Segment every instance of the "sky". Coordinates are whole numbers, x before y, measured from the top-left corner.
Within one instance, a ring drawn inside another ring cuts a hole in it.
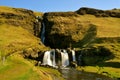
[[[82,7],[87,7],[94,8],[98,9],[107,10],[115,8],[120,8],[120,0],[0,0],[0,6],[7,6],[17,8],[22,8],[29,9],[34,11],[43,12],[54,12],[58,11],[57,12],[61,11],[65,12],[66,11],[75,11]]]

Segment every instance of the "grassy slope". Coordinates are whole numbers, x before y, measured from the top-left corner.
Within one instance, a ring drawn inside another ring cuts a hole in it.
[[[0,13],[9,13],[7,14],[11,13],[20,16],[20,17],[24,16],[28,17],[26,18],[21,20],[15,17],[15,19],[11,19],[14,17],[12,17],[8,19],[5,18],[0,16],[0,23],[1,21],[0,28],[0,80],[2,77],[2,80],[52,80],[52,77],[46,71],[41,69],[34,66],[34,64],[23,58],[20,54],[24,53],[23,52],[23,50],[30,48],[34,49],[38,49],[40,51],[47,49],[40,41],[40,39],[39,39],[33,35],[32,24],[32,20],[28,20],[26,19],[31,19],[32,17],[28,15],[28,14],[21,11],[21,10],[25,11],[22,9],[16,9],[2,6],[1,8],[0,6]],[[13,25],[11,22],[9,21],[13,21],[13,23]],[[23,22],[25,24],[19,24]],[[17,23],[17,25],[14,24],[15,23]],[[18,12],[15,11],[17,10]],[[7,16],[6,14],[5,16]],[[7,24],[6,22],[7,20]],[[28,29],[29,28],[31,29]]]
[[[95,65],[97,66],[88,66],[81,68],[84,70],[89,72],[93,72],[105,75],[112,77],[120,77],[120,52],[119,47],[120,49],[120,43],[111,43],[106,41],[106,42],[99,44],[92,44],[90,45],[99,46],[104,46],[113,52],[114,56],[114,58],[110,59],[107,60],[98,64]],[[109,38],[120,37],[120,22],[119,24],[120,18],[106,17],[96,17],[92,15],[83,15],[82,17],[81,15],[79,20],[82,22],[86,22],[86,21],[95,25],[96,25],[97,29],[97,36],[95,36],[101,38],[104,37]],[[91,61],[95,59],[93,57]],[[107,72],[107,74],[105,73],[102,72]]]
[[[117,44],[111,43],[105,43],[101,44],[96,44],[93,46],[103,46],[107,48],[108,49],[113,53],[114,57],[109,56],[105,58],[103,58],[105,59],[98,62],[98,63],[86,66],[80,68],[79,66],[78,68],[79,70],[83,70],[88,72],[92,72],[105,75],[109,76],[113,78],[119,78],[120,76],[120,52],[119,47],[120,49],[120,44],[116,43]],[[101,58],[102,60],[102,57],[97,57],[93,56],[95,57],[86,57],[86,59],[89,64],[92,63],[91,61],[95,62],[94,61],[98,60],[98,58]]]
[[[91,45],[98,46],[104,46],[113,52],[114,56],[114,58],[106,60],[105,62],[102,62],[98,64],[95,65],[97,66],[89,66],[83,67],[83,70],[90,72],[93,72],[105,75],[112,77],[120,77],[120,52],[119,47],[120,49],[120,43],[111,43],[106,41],[106,42],[99,44],[93,44]],[[83,15],[85,16],[81,16],[80,19],[82,22],[87,21],[95,25],[96,25],[97,29],[97,36],[95,36],[101,38],[104,37],[109,38],[120,37],[120,22],[119,24],[120,18],[106,17],[98,17],[98,18],[92,15]],[[104,73],[101,72],[108,72],[108,74]],[[94,60],[93,57],[91,61]]]
[[[1,64],[0,69],[0,76],[2,79],[3,80],[43,80],[47,79],[48,80],[52,80],[52,79],[49,74],[48,74],[44,71],[42,71],[34,66],[34,65],[27,60],[25,60],[22,56],[17,53],[16,53],[12,54],[12,55],[8,57],[6,61],[4,61],[4,64],[1,60],[0,62],[0,66]]]
[[[79,17],[81,18],[79,20],[82,22],[87,22],[87,21],[95,25],[96,25],[97,29],[97,37],[120,37],[120,31],[119,33],[120,27],[119,28],[120,24],[120,22],[119,24],[120,18],[106,17],[96,17],[92,15],[84,15]]]

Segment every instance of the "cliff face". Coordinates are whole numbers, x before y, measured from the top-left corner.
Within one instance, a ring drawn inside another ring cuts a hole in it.
[[[89,45],[89,44],[94,42],[98,42],[100,40],[97,38],[103,38],[108,37],[106,38],[112,37],[112,38],[116,37],[120,37],[119,29],[120,31],[119,25],[120,27],[119,21],[120,13],[118,12],[106,11],[94,9],[88,8],[82,8],[75,12],[49,12],[44,14],[43,20],[45,24],[46,32],[46,45],[48,45],[53,48],[59,48],[76,47],[81,47]],[[108,40],[109,42],[109,39]]]

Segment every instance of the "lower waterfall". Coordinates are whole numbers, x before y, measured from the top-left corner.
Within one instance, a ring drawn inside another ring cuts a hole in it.
[[[52,62],[50,56],[51,58],[50,54],[50,51],[46,51],[44,54],[43,61],[43,65],[48,65],[52,66]]]
[[[56,68],[61,67],[62,68],[66,67],[70,65],[69,58],[69,52],[68,54],[67,50],[63,49],[65,50],[59,50],[60,52],[59,53],[54,50],[47,51],[44,53],[42,65],[50,66]],[[71,50],[72,52],[71,51],[72,55],[73,61],[76,61],[75,55],[75,51],[73,50]]]
[[[72,50],[72,55],[73,61],[76,61],[75,52],[76,51]]]
[[[42,65],[48,65],[54,67],[56,67],[55,56],[55,52],[53,51],[46,51],[44,54],[43,61]]]
[[[62,50],[64,51],[61,51],[62,61],[62,67],[65,67],[69,65],[69,59],[68,54],[66,50]]]

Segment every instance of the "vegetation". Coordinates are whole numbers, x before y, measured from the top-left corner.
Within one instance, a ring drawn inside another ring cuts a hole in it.
[[[106,75],[113,78],[119,78],[120,76],[120,54],[119,47],[120,49],[120,44],[116,43],[117,44],[111,43],[112,44],[105,43],[103,44],[94,44],[94,48],[92,45],[92,47],[88,49],[84,49],[83,53],[83,57],[82,61],[83,60],[82,62],[84,66],[78,67],[78,70],[86,71],[88,72],[92,72],[104,75]]]
[[[46,45],[51,47],[52,48],[66,48],[71,47],[75,48],[78,53],[77,54],[77,55],[81,54],[82,49],[84,53],[83,58],[84,67],[80,68],[79,66],[78,69],[80,70],[102,74],[112,77],[115,77],[120,78],[120,46],[120,29],[120,25],[119,20],[120,22],[119,13],[119,9],[115,9],[111,11],[105,11],[93,9],[87,9],[86,11],[82,10],[79,10],[75,12],[49,12],[44,14],[39,12],[34,12],[30,10],[24,9],[18,8],[20,9],[6,7],[4,6],[0,6],[0,77],[2,77],[2,80],[52,80],[53,76],[55,77],[53,78],[59,77],[59,79],[62,79],[60,73],[57,71],[53,69],[46,68],[40,67],[35,67],[34,64],[34,60],[33,60],[29,60],[22,57],[27,57],[32,56],[33,59],[37,58],[38,57],[38,53],[45,51],[49,49],[50,49],[42,44],[39,38],[40,33],[41,29],[37,32],[36,32],[38,36],[37,38],[34,34],[36,30],[34,29],[36,24],[37,24],[36,16],[39,16],[40,18],[39,22],[43,20],[45,24],[46,34],[46,39],[45,41]],[[39,25],[39,29],[41,28],[40,23]],[[94,11],[98,11],[95,13],[94,15]]]
[[[97,17],[93,15],[85,14],[87,15],[67,16],[60,16],[62,15],[58,13],[57,14],[56,12],[57,16],[56,15],[52,15],[52,13],[48,13],[48,17],[47,15],[44,15],[44,21],[46,25],[46,37],[47,41],[46,41],[48,45],[50,45],[52,47],[56,47],[61,48],[65,46],[69,47],[70,44],[72,44],[72,47],[76,47],[77,49],[77,47],[86,46],[90,43],[92,42],[96,42],[98,39],[99,38],[111,38],[113,39],[120,36],[119,29],[120,31],[119,25],[120,27],[119,20],[120,20],[119,18],[111,17]],[[57,43],[57,42],[59,42],[59,47]],[[66,43],[63,42],[65,41]],[[54,12],[53,14],[55,14]],[[59,14],[59,16],[57,15]],[[55,36],[57,37],[54,37]]]
[[[0,9],[0,76],[2,79],[3,80],[52,80],[52,78],[50,74],[41,69],[34,66],[35,64],[28,60],[23,58],[24,57],[25,57],[28,52],[28,55],[32,55],[32,57],[36,57],[37,54],[38,56],[38,52],[47,50],[50,49],[46,47],[41,43],[40,39],[34,36],[34,32],[33,25],[34,27],[35,16],[33,12],[34,11],[23,9],[19,9],[7,7],[1,6]],[[27,52],[25,54],[25,51],[29,51]]]
[[[54,12],[44,14],[44,21],[46,25],[46,32],[47,44],[54,48],[63,48],[72,47],[76,49],[78,53],[77,54],[78,56],[81,52],[81,50],[87,50],[88,48],[88,51],[82,51],[84,52],[83,61],[83,65],[86,67],[78,68],[83,70],[85,71],[92,72],[93,72],[106,75],[111,77],[115,77],[119,78],[120,76],[120,49],[119,51],[120,45],[120,31],[119,33],[120,27],[119,28],[120,24],[119,22],[120,20],[119,16],[112,16],[109,14],[103,15],[103,13],[107,13],[107,12],[107,11],[98,10],[94,9],[90,9],[88,8],[84,14],[80,14],[79,11],[77,12]],[[102,13],[102,16],[97,16],[96,17],[96,13],[94,14],[95,11],[98,11],[98,14],[101,15]],[[118,14],[119,14],[119,11],[117,9],[117,13],[116,12],[113,14]],[[108,13],[110,13],[114,12],[113,9],[111,12],[111,9]],[[87,13],[90,12],[92,13]]]
[[[42,71],[34,66],[31,62],[30,64],[30,61],[24,59],[20,54],[16,53],[15,53],[11,55],[5,60],[4,64],[1,60],[0,62],[0,66],[1,64],[0,69],[0,75],[2,78],[2,80],[17,80],[15,79],[20,80],[42,80],[46,79],[48,80],[52,80],[52,79],[49,74],[46,73],[46,75],[44,75],[45,73],[46,72]]]

